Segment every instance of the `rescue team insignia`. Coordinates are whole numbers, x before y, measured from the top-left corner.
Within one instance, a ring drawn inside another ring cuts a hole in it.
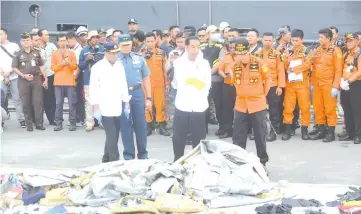
[[[258,83],[259,80],[258,77],[252,77],[249,79],[249,83]]]

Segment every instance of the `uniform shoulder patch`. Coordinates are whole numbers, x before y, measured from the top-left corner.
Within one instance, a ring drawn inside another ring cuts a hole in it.
[[[201,42],[200,47],[205,47],[209,44],[205,43],[202,43]]]
[[[219,43],[216,43],[215,46],[219,48],[223,48],[223,45]]]

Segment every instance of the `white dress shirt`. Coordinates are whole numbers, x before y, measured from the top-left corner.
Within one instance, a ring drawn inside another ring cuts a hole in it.
[[[187,112],[204,112],[209,106],[208,102],[208,98],[209,90],[211,86],[211,69],[207,60],[205,60],[201,54],[198,55],[195,61],[189,61],[187,51],[182,56],[182,57],[174,61],[174,78],[176,82],[177,86],[177,93],[175,101],[175,107],[179,110]],[[186,83],[188,78],[194,78],[201,81],[206,85],[201,89],[197,89],[194,85],[190,85]]]
[[[78,43],[72,48],[69,49],[73,51],[74,51],[75,55],[76,55],[77,63],[78,65],[79,63],[79,58],[82,48],[80,44]]]
[[[10,71],[6,69],[9,67],[13,68],[12,67],[12,62],[13,58],[8,55],[1,47],[0,50],[0,58],[4,67],[6,71],[4,72],[10,72],[10,74],[9,79],[12,80],[18,78],[18,76],[14,71],[13,73],[12,68]],[[17,43],[8,42],[7,44],[1,44],[1,46],[7,50],[10,54],[14,56],[15,52],[19,50],[20,49]],[[3,77],[0,78],[3,79]]]
[[[122,103],[124,102],[128,103],[130,100],[124,67],[118,59],[113,66],[106,58],[104,58],[91,67],[90,83],[89,85],[90,101],[91,105],[98,105],[102,116],[112,117],[116,116],[120,116],[122,113]]]

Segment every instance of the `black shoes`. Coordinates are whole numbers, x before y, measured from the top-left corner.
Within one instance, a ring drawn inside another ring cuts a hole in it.
[[[339,139],[339,141],[353,141],[354,139],[354,138],[350,136],[346,133],[347,134],[341,134],[343,135],[339,134],[338,133]]]
[[[276,140],[277,138],[276,134],[272,128],[271,128],[269,133],[266,138],[267,143],[268,142],[272,142]]]
[[[326,132],[325,136],[322,140],[322,142],[327,143],[331,142],[335,140],[335,126],[329,126]]]
[[[292,125],[288,124],[285,124],[285,129],[284,133],[282,137],[282,140],[287,141],[291,138],[291,135]]]
[[[76,131],[76,122],[71,122],[69,127],[69,131]]]
[[[170,136],[171,134],[166,128],[166,122],[161,122],[159,128],[159,134],[163,136]]]
[[[314,129],[311,133],[310,131],[310,139],[313,140],[318,140],[322,139],[326,137],[326,133],[325,126],[323,125],[319,125],[315,126],[315,131]]]
[[[354,144],[361,144],[361,137],[359,136],[358,136],[354,138]]]
[[[21,128],[27,128],[26,123],[25,121],[21,121],[20,124]]]
[[[147,123],[147,136],[148,136],[152,135],[153,127],[152,128],[152,123]]]
[[[43,125],[39,125],[35,127],[37,130],[45,130],[45,127]]]
[[[310,140],[310,137],[308,133],[308,127],[306,126],[302,126],[301,129],[301,136],[302,140]]]

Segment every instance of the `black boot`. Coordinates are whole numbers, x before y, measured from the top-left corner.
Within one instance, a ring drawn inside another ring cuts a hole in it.
[[[63,129],[63,127],[62,123],[57,123],[55,129],[54,127],[54,131],[59,131]]]
[[[282,137],[282,140],[287,141],[291,138],[291,133],[292,125],[288,124],[285,124],[285,129],[284,133]]]
[[[152,123],[147,123],[147,136],[148,136],[152,135],[153,127],[152,128]]]
[[[354,139],[354,144],[361,144],[361,137],[360,136],[356,136]]]
[[[35,128],[38,130],[43,130],[41,131],[45,130],[45,127],[42,125],[37,125]]]
[[[346,134],[341,133],[343,134],[341,136],[340,132],[338,135],[339,137],[339,141],[352,141],[355,139],[346,132]]]
[[[76,131],[76,122],[70,122],[69,131]]]
[[[325,143],[331,142],[335,140],[335,126],[328,126],[327,133],[325,137],[324,137],[322,141]]]
[[[302,126],[301,129],[301,135],[303,140],[310,140],[310,137],[308,133],[308,127],[306,126]]]
[[[275,141],[277,138],[277,137],[273,129],[271,128],[269,133],[266,138],[266,141],[271,142]]]
[[[325,136],[325,126],[323,125],[318,125],[318,126],[316,134],[312,135],[310,135],[310,139],[313,140],[319,140],[324,138]]]
[[[221,138],[219,139],[225,139],[233,136],[233,131],[231,130],[229,131],[227,131],[217,137]]]
[[[318,130],[318,125],[316,125],[318,124],[314,125],[313,130],[309,132],[309,135],[313,135],[317,134]]]
[[[166,127],[166,123],[165,122],[161,122],[159,128],[159,134],[165,136],[170,136],[171,135],[165,127]]]

